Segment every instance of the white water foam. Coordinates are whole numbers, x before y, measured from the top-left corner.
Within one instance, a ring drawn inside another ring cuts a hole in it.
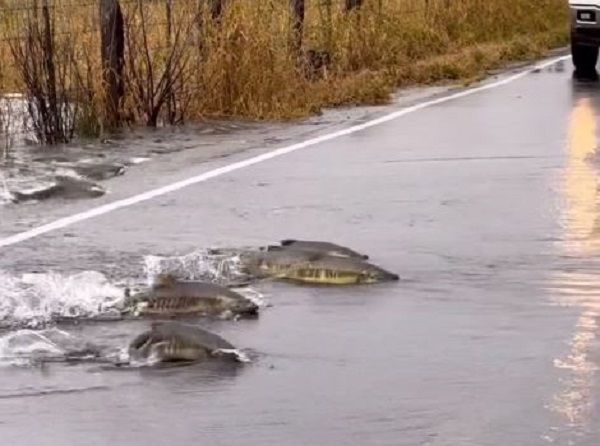
[[[141,164],[151,160],[151,158],[147,157],[133,157],[129,159],[129,162],[134,165]]]
[[[109,317],[117,315],[125,301],[125,288],[111,283],[105,275],[96,271],[87,271],[71,275],[66,275],[53,272],[25,274],[16,276],[0,270],[0,327],[38,328],[58,319],[80,319]],[[247,276],[241,272],[239,256],[228,254],[212,254],[210,250],[199,250],[182,256],[147,256],[144,260],[148,286],[152,285],[158,275],[168,273],[184,280],[200,280],[227,285],[246,280]],[[239,287],[234,289],[263,308],[266,303],[261,293],[248,287]]]
[[[239,256],[226,254],[212,254],[211,250],[201,249],[182,256],[162,256],[150,255],[145,257],[145,270],[149,287],[153,284],[159,274],[170,274],[179,279],[186,280],[201,280],[224,285],[228,285],[237,281],[245,280],[249,277],[240,270],[240,261]]]
[[[237,349],[218,349],[214,351],[218,355],[222,354],[223,355],[228,356],[230,355],[236,358],[236,360],[243,363],[247,363],[251,362],[250,358],[242,351]]]
[[[27,99],[23,94],[15,93],[6,94],[0,95],[0,134],[3,138],[2,142],[5,150],[27,137],[31,138],[35,137],[31,129],[31,125],[27,105]]]
[[[12,203],[15,199],[15,198],[8,188],[8,185],[6,179],[1,171],[0,172],[0,206],[4,204]]]
[[[55,328],[41,330],[23,329],[8,333],[0,338],[0,366],[29,366],[36,362],[45,360],[56,359],[64,359],[68,352],[83,351],[87,345],[82,341],[62,330]]]
[[[94,271],[87,271],[71,275],[64,275],[52,272],[46,273],[25,274],[19,277],[0,271],[0,325],[15,326],[33,328],[41,326],[58,318],[85,318],[105,315],[119,306],[124,301],[124,290],[110,283],[104,274]]]

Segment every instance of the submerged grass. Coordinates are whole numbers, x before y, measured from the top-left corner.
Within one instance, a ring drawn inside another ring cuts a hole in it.
[[[147,1],[125,0],[122,4],[126,26],[125,89],[122,110],[128,122],[154,124],[148,115],[159,104],[157,124],[173,122],[174,112],[178,122],[193,121],[208,117],[241,117],[257,119],[287,119],[305,116],[324,107],[346,104],[378,104],[387,102],[395,88],[410,85],[454,81],[468,81],[480,78],[489,70],[510,62],[532,59],[568,42],[568,8],[565,0],[365,0],[361,8],[347,14],[342,9],[343,0],[307,0],[302,45],[303,51],[313,50],[328,55],[328,66],[315,78],[308,77],[290,41],[290,0],[227,1],[220,21],[213,21],[205,3],[182,0],[159,0]],[[103,127],[103,102],[97,1],[86,0],[52,0],[50,4],[52,13],[54,48],[62,85],[70,99],[79,103],[75,123],[78,133],[100,133]],[[3,19],[0,23],[1,87],[3,92],[26,91],[26,83],[10,45],[26,39],[24,23],[38,18],[32,12],[44,1],[0,1]],[[177,55],[177,76],[170,90],[160,96],[156,84],[163,75],[172,76],[174,51]]]

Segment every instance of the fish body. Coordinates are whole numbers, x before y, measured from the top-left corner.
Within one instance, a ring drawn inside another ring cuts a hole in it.
[[[233,345],[219,336],[196,326],[172,321],[160,321],[152,324],[150,329],[140,334],[131,341],[128,349],[130,358],[137,360],[152,360],[156,362],[194,362],[217,358],[232,359],[239,362],[244,362],[243,356],[237,351]]]
[[[148,291],[136,294],[129,299],[128,307],[133,309],[139,315],[177,316],[182,315],[220,315],[226,313],[242,316],[257,316],[259,308],[256,303],[244,296],[226,287],[217,284],[197,281],[180,281],[168,276],[159,278],[159,282]]]
[[[341,285],[360,284],[368,284],[399,280],[399,276],[364,260],[355,258],[334,256],[300,250],[271,251],[255,252],[248,253],[242,260],[247,272],[257,277],[278,279],[313,284]]]

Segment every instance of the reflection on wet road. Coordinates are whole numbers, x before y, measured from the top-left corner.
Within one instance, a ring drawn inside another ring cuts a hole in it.
[[[558,271],[554,280],[554,289],[557,293],[556,299],[559,304],[577,308],[580,313],[575,325],[575,332],[570,343],[570,350],[566,356],[555,361],[556,367],[567,370],[569,374],[563,381],[563,388],[556,398],[553,408],[560,413],[577,434],[585,436],[597,429],[599,388],[598,375],[600,363],[600,327],[598,323],[600,316],[600,280],[598,274],[600,247],[598,185],[599,187],[598,121],[600,114],[600,99],[590,95],[588,90],[587,95],[575,93],[573,108],[569,121],[569,131],[566,149],[568,157],[564,175],[564,188],[565,204],[563,220],[564,236],[559,244],[567,264]]]
[[[570,62],[564,62],[497,88],[427,108],[394,121],[266,162],[1,250],[0,272],[18,293],[25,273],[56,271],[55,278],[97,277],[97,289],[112,289],[95,270],[115,281],[144,280],[144,259],[156,268],[158,255],[178,264],[194,265],[189,253],[211,246],[257,246],[287,238],[334,241],[369,255],[373,262],[401,275],[401,282],[347,288],[298,286],[265,282],[255,286],[270,304],[257,320],[203,321],[204,326],[250,354],[254,361],[234,370],[201,365],[177,369],[110,371],[96,365],[0,366],[0,436],[2,443],[18,446],[212,444],[451,446],[559,445],[596,446],[600,437],[600,280],[599,136],[600,86],[572,80]],[[164,184],[197,174],[189,152],[172,153],[167,166],[148,163],[120,179],[120,195],[132,195],[159,178]],[[63,325],[73,339],[117,349],[147,326],[144,321]],[[0,234],[16,233],[38,218],[45,221],[82,210],[82,203],[66,203],[64,207],[22,207],[0,225]],[[227,164],[227,160],[211,160],[206,169]]]

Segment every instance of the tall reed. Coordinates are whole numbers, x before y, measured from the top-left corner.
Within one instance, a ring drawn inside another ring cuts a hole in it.
[[[122,113],[126,123],[156,126],[193,121],[209,116],[245,117],[257,119],[286,119],[304,116],[327,106],[351,103],[380,103],[388,100],[393,89],[408,84],[479,78],[489,69],[510,61],[529,59],[568,42],[568,10],[565,0],[362,0],[307,0],[300,49],[294,43],[290,0],[217,1],[159,0],[121,0],[125,31]],[[64,117],[64,122],[37,123],[40,140],[48,144],[69,140],[73,134],[96,135],[102,132],[104,103],[98,6],[98,0],[0,0],[0,54],[3,58],[0,87],[1,92],[25,92],[34,103],[38,114],[44,107]],[[47,5],[50,28],[45,27],[43,5]],[[55,138],[48,129],[60,128]],[[304,55],[299,64],[298,53]]]

